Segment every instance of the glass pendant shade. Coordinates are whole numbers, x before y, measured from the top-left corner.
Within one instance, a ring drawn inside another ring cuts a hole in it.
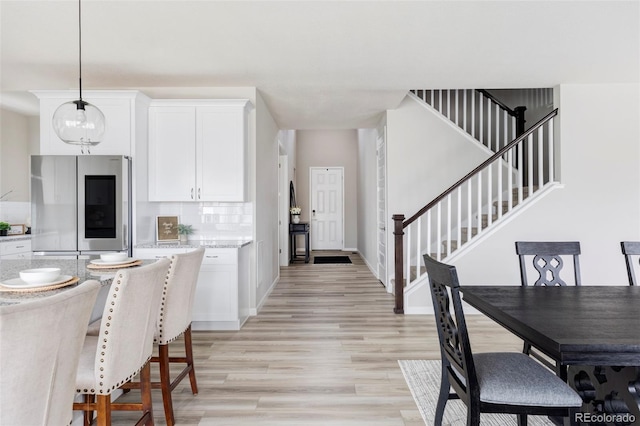
[[[66,143],[70,144],[88,146],[94,146],[100,143],[105,131],[105,119],[104,115],[98,108],[91,104],[81,100],[77,100],[64,103],[57,108],[53,116],[53,126],[56,133],[59,138]]]

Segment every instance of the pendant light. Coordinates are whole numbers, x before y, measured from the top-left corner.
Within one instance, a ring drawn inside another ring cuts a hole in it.
[[[87,147],[87,153],[90,153],[90,147],[99,144],[104,134],[105,128],[105,119],[104,115],[98,108],[82,99],[82,49],[81,0],[78,0],[79,46],[79,99],[62,104],[56,110],[53,116],[53,126],[56,133],[61,140],[68,144],[76,145],[80,145],[82,154]]]

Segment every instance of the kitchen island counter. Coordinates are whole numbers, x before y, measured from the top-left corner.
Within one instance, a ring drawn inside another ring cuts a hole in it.
[[[52,259],[38,258],[36,259],[0,260],[0,282],[15,278],[19,278],[19,272],[23,270],[29,269],[49,267],[56,267],[61,269],[61,274],[73,276],[79,278],[79,284],[89,279],[100,281],[105,288],[110,285],[117,269],[93,270],[87,269],[86,267],[90,261],[89,259]],[[0,292],[0,305],[5,305],[19,303],[30,300],[49,296],[73,287],[69,286],[54,290],[34,292],[4,291]],[[143,264],[153,263],[155,260],[145,260]]]

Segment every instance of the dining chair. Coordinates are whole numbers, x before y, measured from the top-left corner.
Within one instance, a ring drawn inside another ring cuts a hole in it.
[[[0,425],[70,425],[72,418],[72,405],[76,389],[75,377],[88,323],[101,283],[90,279],[81,284],[52,295],[17,304],[0,306]]]
[[[519,261],[521,281],[522,286],[529,285],[528,275],[530,271],[534,270],[533,275],[539,275],[532,285],[537,286],[567,286],[567,282],[580,287],[581,281],[579,259],[581,252],[580,243],[576,241],[516,241],[515,246]],[[566,378],[566,367],[550,359],[533,348],[527,341],[523,343],[523,353],[532,356],[549,368],[562,378]],[[573,272],[570,277],[568,272],[561,276],[566,260],[571,260]]]
[[[622,241],[621,246],[622,253],[625,257],[625,260],[629,284],[631,286],[637,285],[636,275],[635,272],[640,262],[640,242],[636,241]]]
[[[83,410],[85,425],[91,424],[94,411],[97,412],[97,426],[111,425],[111,410],[142,411],[138,424],[153,425],[153,419],[149,360],[153,353],[153,338],[165,279],[171,262],[167,259],[161,259],[150,265],[118,270],[113,279],[103,312],[98,336],[86,335],[77,374],[76,383],[77,393],[84,395],[84,402],[73,403],[74,410]],[[141,385],[141,402],[128,402],[120,403],[111,401],[112,393],[139,373]]]
[[[574,413],[582,406],[582,400],[579,395],[557,376],[525,354],[514,352],[472,353],[464,315],[457,272],[454,266],[439,262],[427,255],[423,255],[428,276],[441,352],[442,369],[441,382],[435,417],[435,425],[441,425],[446,404],[451,399],[461,399],[467,407],[467,425],[480,425],[480,413],[505,413],[517,415],[519,425],[527,425],[527,415],[540,415],[566,417],[571,421],[574,417]]]
[[[160,309],[157,319],[154,342],[158,344],[158,356],[153,356],[150,361],[159,363],[160,381],[151,383],[153,389],[161,389],[166,422],[168,426],[173,426],[175,422],[171,393],[188,373],[192,392],[195,396],[198,392],[193,359],[191,327],[192,306],[200,269],[205,251],[203,247],[190,252],[172,255],[170,259],[170,266],[164,285]],[[184,357],[169,356],[169,344],[180,337],[184,335]],[[177,363],[186,364],[177,376],[171,381],[170,363]],[[140,382],[130,382],[122,388],[139,388]]]

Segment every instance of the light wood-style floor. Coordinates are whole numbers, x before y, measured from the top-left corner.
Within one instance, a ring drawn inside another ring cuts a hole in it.
[[[199,395],[192,395],[186,378],[173,392],[177,425],[310,426],[394,425],[417,426],[423,423],[397,363],[401,359],[439,359],[437,337],[432,315],[406,316],[393,314],[393,298],[373,276],[358,254],[347,252],[331,253],[313,252],[311,256],[321,254],[348,254],[354,264],[313,265],[299,262],[281,269],[280,281],[257,316],[250,318],[239,332],[194,332],[194,339]],[[467,318],[474,351],[521,350],[521,342],[488,319],[476,314]],[[154,390],[154,415],[156,424],[165,425],[160,392]],[[113,425],[131,425],[134,413],[119,412],[113,415]],[[137,391],[133,391],[120,399],[135,399]],[[171,346],[181,350],[182,341]]]

